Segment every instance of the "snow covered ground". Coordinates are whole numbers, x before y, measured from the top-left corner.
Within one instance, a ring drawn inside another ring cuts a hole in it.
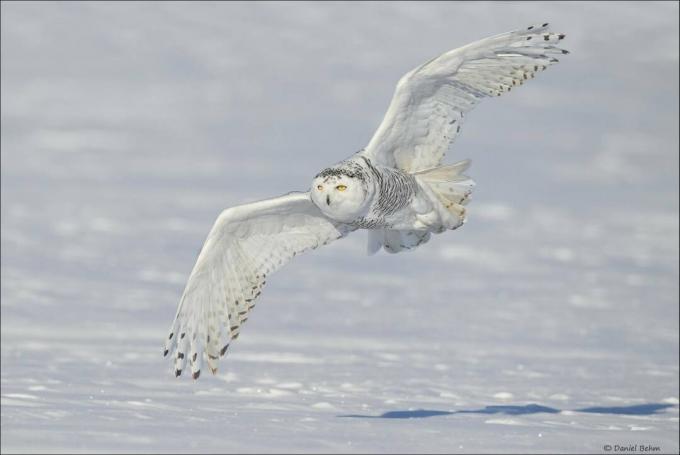
[[[2,8],[2,124],[1,447],[4,452],[409,452],[603,453],[636,444],[665,453],[678,453],[678,3],[256,3],[2,3]],[[470,41],[546,20],[568,35],[564,45],[573,53],[518,91],[484,103],[471,114],[447,161],[472,157],[471,175],[478,181],[465,228],[438,236],[412,254],[366,256],[363,232],[297,259],[272,279],[217,376],[203,375],[198,382],[174,377],[160,350],[188,273],[216,215],[230,205],[305,189],[317,171],[363,147],[380,121],[399,75],[437,54]]]

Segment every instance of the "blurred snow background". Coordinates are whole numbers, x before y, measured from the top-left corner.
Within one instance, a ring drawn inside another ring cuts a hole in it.
[[[3,452],[156,451],[250,452],[600,452],[605,444],[651,444],[670,454],[678,451],[678,3],[573,3],[50,3],[2,2],[2,267],[1,436]],[[447,161],[472,158],[471,176],[478,182],[465,228],[438,236],[412,254],[365,256],[363,232],[299,259],[272,278],[255,311],[217,376],[204,375],[198,382],[175,379],[161,355],[161,346],[195,256],[219,211],[231,205],[305,189],[317,171],[363,148],[383,116],[398,77],[418,64],[468,42],[545,20],[568,36],[563,45],[573,53],[521,89],[482,104],[471,114]]]

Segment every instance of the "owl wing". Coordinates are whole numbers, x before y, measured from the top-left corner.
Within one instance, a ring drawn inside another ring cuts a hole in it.
[[[549,33],[549,24],[545,23],[487,38],[447,52],[405,74],[398,83],[391,102],[382,122],[366,148],[360,153],[376,163],[412,172],[428,169],[439,165],[449,146],[459,133],[464,114],[471,110],[484,98],[501,95],[558,61],[552,54],[565,54],[569,52],[554,46],[566,35]]]
[[[211,229],[196,262],[182,296],[164,348],[164,355],[171,353],[175,360],[175,375],[180,376],[188,354],[193,378],[198,379],[204,359],[214,374],[217,369],[217,359],[224,355],[231,340],[235,339],[261,291],[267,276],[284,265],[297,254],[324,245],[349,233],[354,228],[334,222],[323,215],[310,199],[309,193],[295,192],[280,197],[230,208],[222,212]]]

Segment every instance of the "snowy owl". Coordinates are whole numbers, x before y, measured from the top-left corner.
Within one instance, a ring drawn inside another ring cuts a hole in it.
[[[470,163],[469,159],[445,166],[441,164],[443,156],[460,131],[464,116],[484,98],[502,95],[558,61],[553,55],[569,53],[555,46],[566,35],[549,32],[549,24],[544,23],[484,39],[445,53],[410,71],[400,79],[383,120],[366,147],[349,158],[323,170],[314,177],[308,192],[293,192],[279,197],[229,208],[221,213],[210,231],[189,277],[164,347],[164,355],[174,358],[174,374],[180,377],[188,357],[193,379],[199,378],[203,362],[216,374],[219,358],[225,354],[231,340],[236,339],[268,277],[298,254],[341,238],[358,229],[368,229],[370,255],[383,248],[390,254],[412,249],[428,241],[431,235],[460,227],[466,220],[465,206],[475,182],[464,174]]]

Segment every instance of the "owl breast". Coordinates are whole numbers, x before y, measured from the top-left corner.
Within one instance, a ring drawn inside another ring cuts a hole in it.
[[[418,183],[412,175],[393,168],[373,167],[374,178],[377,188],[376,195],[368,213],[364,216],[354,221],[353,225],[359,228],[370,229],[412,229],[416,218],[412,206],[419,192]]]

